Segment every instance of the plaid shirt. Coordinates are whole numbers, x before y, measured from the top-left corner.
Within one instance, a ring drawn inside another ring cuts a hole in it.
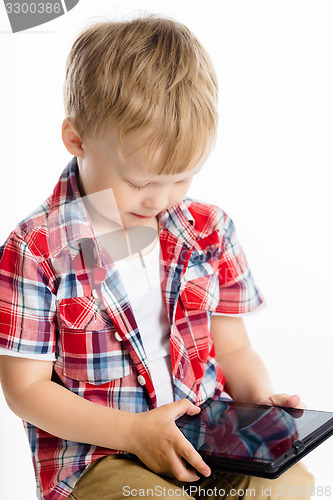
[[[52,194],[37,210],[18,225],[0,249],[0,347],[24,354],[39,354],[55,360],[52,379],[78,395],[99,404],[131,412],[143,412],[156,407],[156,398],[145,351],[130,303],[114,262],[106,257],[98,243],[78,188],[78,166],[75,156],[62,174]],[[184,198],[181,202],[159,213],[161,290],[170,326],[170,351],[175,401],[186,397],[199,406],[210,397],[218,399],[223,389],[225,378],[216,363],[210,329],[211,312],[240,315],[254,310],[264,301],[252,280],[245,256],[237,241],[232,221],[219,207]],[[31,448],[39,498],[53,500],[67,497],[85,468],[93,461],[117,451],[87,444],[74,442],[56,437],[24,421]]]

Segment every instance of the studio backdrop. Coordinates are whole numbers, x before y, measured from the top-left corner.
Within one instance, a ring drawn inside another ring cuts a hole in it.
[[[215,147],[200,173],[194,177],[187,196],[218,205],[232,217],[256,282],[267,302],[267,308],[245,320],[252,343],[268,367],[276,392],[298,393],[309,408],[333,411],[332,374],[333,233],[332,222],[333,53],[333,3],[329,0],[237,0],[199,0],[146,0],[136,1],[92,0],[68,1],[55,2],[0,2],[0,173],[0,238],[2,244],[16,225],[49,196],[62,171],[71,159],[61,140],[61,124],[65,117],[62,96],[66,57],[78,33],[95,22],[108,19],[120,20],[151,13],[168,16],[184,23],[194,32],[210,54],[217,73],[219,85],[219,129]],[[0,390],[1,425],[0,430],[0,498],[8,500],[34,500],[35,482],[28,444],[21,420],[9,410]],[[314,499],[333,494],[332,463],[332,442],[328,441],[303,460],[318,479]]]

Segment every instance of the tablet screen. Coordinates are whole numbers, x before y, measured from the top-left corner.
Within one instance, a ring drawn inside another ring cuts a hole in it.
[[[310,410],[306,410],[240,403],[227,400],[220,401],[208,400],[202,407],[200,414],[192,417],[185,415],[179,418],[176,423],[186,437],[198,451],[205,455],[233,458],[237,460],[247,460],[263,462],[271,462],[283,455],[287,456],[290,451],[294,454],[293,444],[297,441],[305,445],[315,437],[320,435],[320,429],[329,422],[333,423],[333,413]]]

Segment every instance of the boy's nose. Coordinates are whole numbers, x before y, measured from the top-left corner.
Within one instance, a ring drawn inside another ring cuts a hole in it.
[[[168,197],[166,192],[161,192],[154,195],[147,196],[144,200],[143,199],[142,205],[154,211],[159,212],[168,206]]]

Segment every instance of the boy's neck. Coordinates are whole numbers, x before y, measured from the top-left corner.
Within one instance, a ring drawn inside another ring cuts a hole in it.
[[[149,227],[153,228],[156,232],[156,236],[146,247],[142,248],[141,255],[145,255],[151,252],[155,246],[155,245],[159,238],[159,221],[157,217],[157,216],[150,220],[143,226],[145,227]],[[127,244],[129,255],[125,260],[129,260],[137,257],[137,252],[133,254],[132,249],[130,243],[130,238],[128,233],[131,232],[131,227],[127,227],[129,228],[124,227],[124,228]],[[134,226],[137,227],[139,226]]]

